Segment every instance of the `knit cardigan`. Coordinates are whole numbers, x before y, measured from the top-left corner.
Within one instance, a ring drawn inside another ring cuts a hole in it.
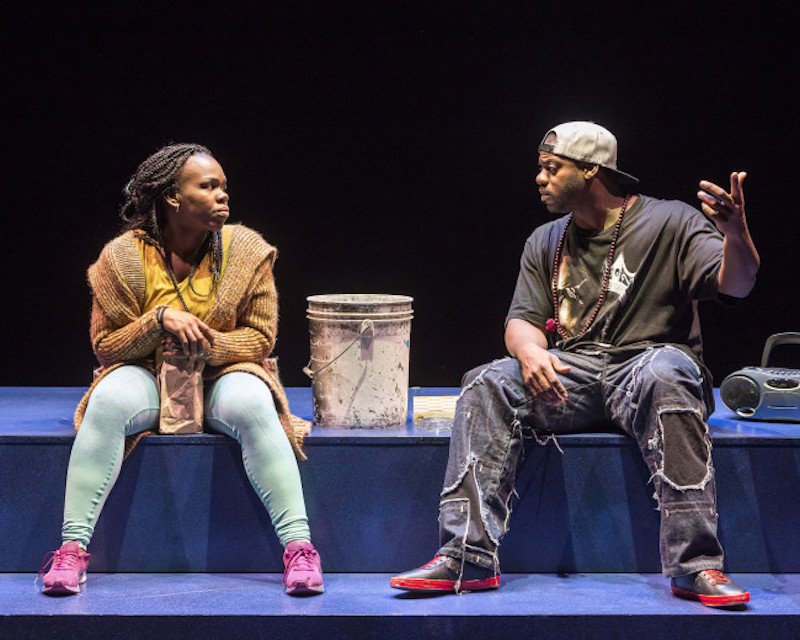
[[[204,379],[211,380],[231,371],[244,371],[255,375],[267,384],[272,393],[283,428],[297,458],[306,459],[302,449],[303,438],[310,430],[310,423],[290,414],[288,400],[279,378],[276,361],[268,357],[274,348],[278,318],[277,292],[272,270],[278,252],[256,232],[241,225],[233,225],[227,266],[219,284],[216,298],[204,320],[213,333],[214,341],[204,372]],[[110,241],[103,249],[98,259],[88,270],[88,280],[93,296],[90,329],[92,347],[100,364],[93,383],[78,405],[74,419],[75,429],[79,429],[91,394],[98,383],[111,371],[123,364],[136,364],[153,370],[153,355],[165,335],[156,317],[156,309],[144,312],[145,274],[134,232],[128,231]]]

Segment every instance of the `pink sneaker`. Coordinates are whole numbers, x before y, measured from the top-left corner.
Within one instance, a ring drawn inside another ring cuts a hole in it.
[[[39,574],[40,576],[49,565],[49,571],[44,575],[42,592],[46,594],[59,595],[70,595],[79,593],[81,584],[86,581],[86,572],[90,554],[82,550],[77,542],[72,541],[64,544],[57,550],[49,554]]]
[[[319,555],[311,543],[306,541],[292,541],[287,546],[283,558],[285,568],[283,583],[285,592],[290,595],[311,595],[324,593],[323,579]]]

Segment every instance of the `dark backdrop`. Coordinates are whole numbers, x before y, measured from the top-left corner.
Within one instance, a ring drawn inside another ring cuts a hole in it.
[[[286,385],[308,385],[301,371],[309,356],[305,296],[320,293],[363,292],[408,294],[415,298],[410,369],[412,385],[457,385],[464,370],[503,354],[502,329],[524,239],[547,216],[534,186],[537,142],[551,125],[571,119],[592,119],[609,127],[620,140],[620,167],[640,177],[645,194],[694,202],[698,179],[725,182],[731,169],[748,170],[746,211],[764,263],[755,292],[735,309],[702,306],[707,360],[717,380],[744,364],[756,364],[768,334],[797,328],[797,130],[793,90],[797,83],[797,35],[788,16],[745,3],[658,3],[396,2],[365,2],[158,3],[108,2],[92,10],[78,2],[61,9],[36,2],[6,9],[4,43],[4,219],[10,230],[3,243],[3,352],[0,379],[2,385],[86,385],[94,363],[87,336],[90,301],[84,271],[117,230],[122,186],[142,159],[168,141],[198,141],[210,147],[225,168],[231,187],[232,218],[260,230],[281,251],[276,270],[282,306],[277,350]]]

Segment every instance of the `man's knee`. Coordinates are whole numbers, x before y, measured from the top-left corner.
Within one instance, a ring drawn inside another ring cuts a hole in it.
[[[668,346],[650,350],[645,353],[635,369],[629,382],[628,391],[655,408],[674,406],[684,407],[688,410],[699,411],[705,417],[707,410],[708,392],[702,371],[699,366],[691,357],[675,347]]]
[[[487,380],[496,380],[501,381],[515,380],[520,377],[518,360],[510,357],[506,357],[480,366],[473,369],[464,374],[461,386],[462,390],[467,390]]]
[[[647,365],[646,369],[654,381],[670,385],[681,384],[686,384],[699,387],[703,381],[703,374],[698,364],[687,354],[675,347],[666,346],[655,349]]]
[[[470,370],[463,375],[461,382],[461,388],[465,388],[471,385],[484,371],[488,365],[481,365]]]

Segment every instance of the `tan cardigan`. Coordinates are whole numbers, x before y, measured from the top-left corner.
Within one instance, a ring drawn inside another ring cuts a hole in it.
[[[204,321],[216,333],[203,378],[213,379],[232,371],[248,371],[263,380],[271,390],[283,427],[297,457],[303,460],[302,439],[310,430],[310,423],[290,414],[286,395],[279,378],[276,362],[268,357],[274,348],[278,318],[277,293],[272,272],[277,251],[256,232],[241,225],[232,225],[233,230],[227,266],[219,285],[217,296]],[[112,370],[123,364],[137,364],[153,370],[153,354],[165,335],[157,320],[155,309],[145,313],[142,309],[145,295],[145,275],[133,231],[128,231],[109,242],[88,271],[88,279],[93,295],[90,334],[93,350],[100,364],[93,383],[77,407],[74,420],[76,430],[80,427],[90,395],[99,381]]]

